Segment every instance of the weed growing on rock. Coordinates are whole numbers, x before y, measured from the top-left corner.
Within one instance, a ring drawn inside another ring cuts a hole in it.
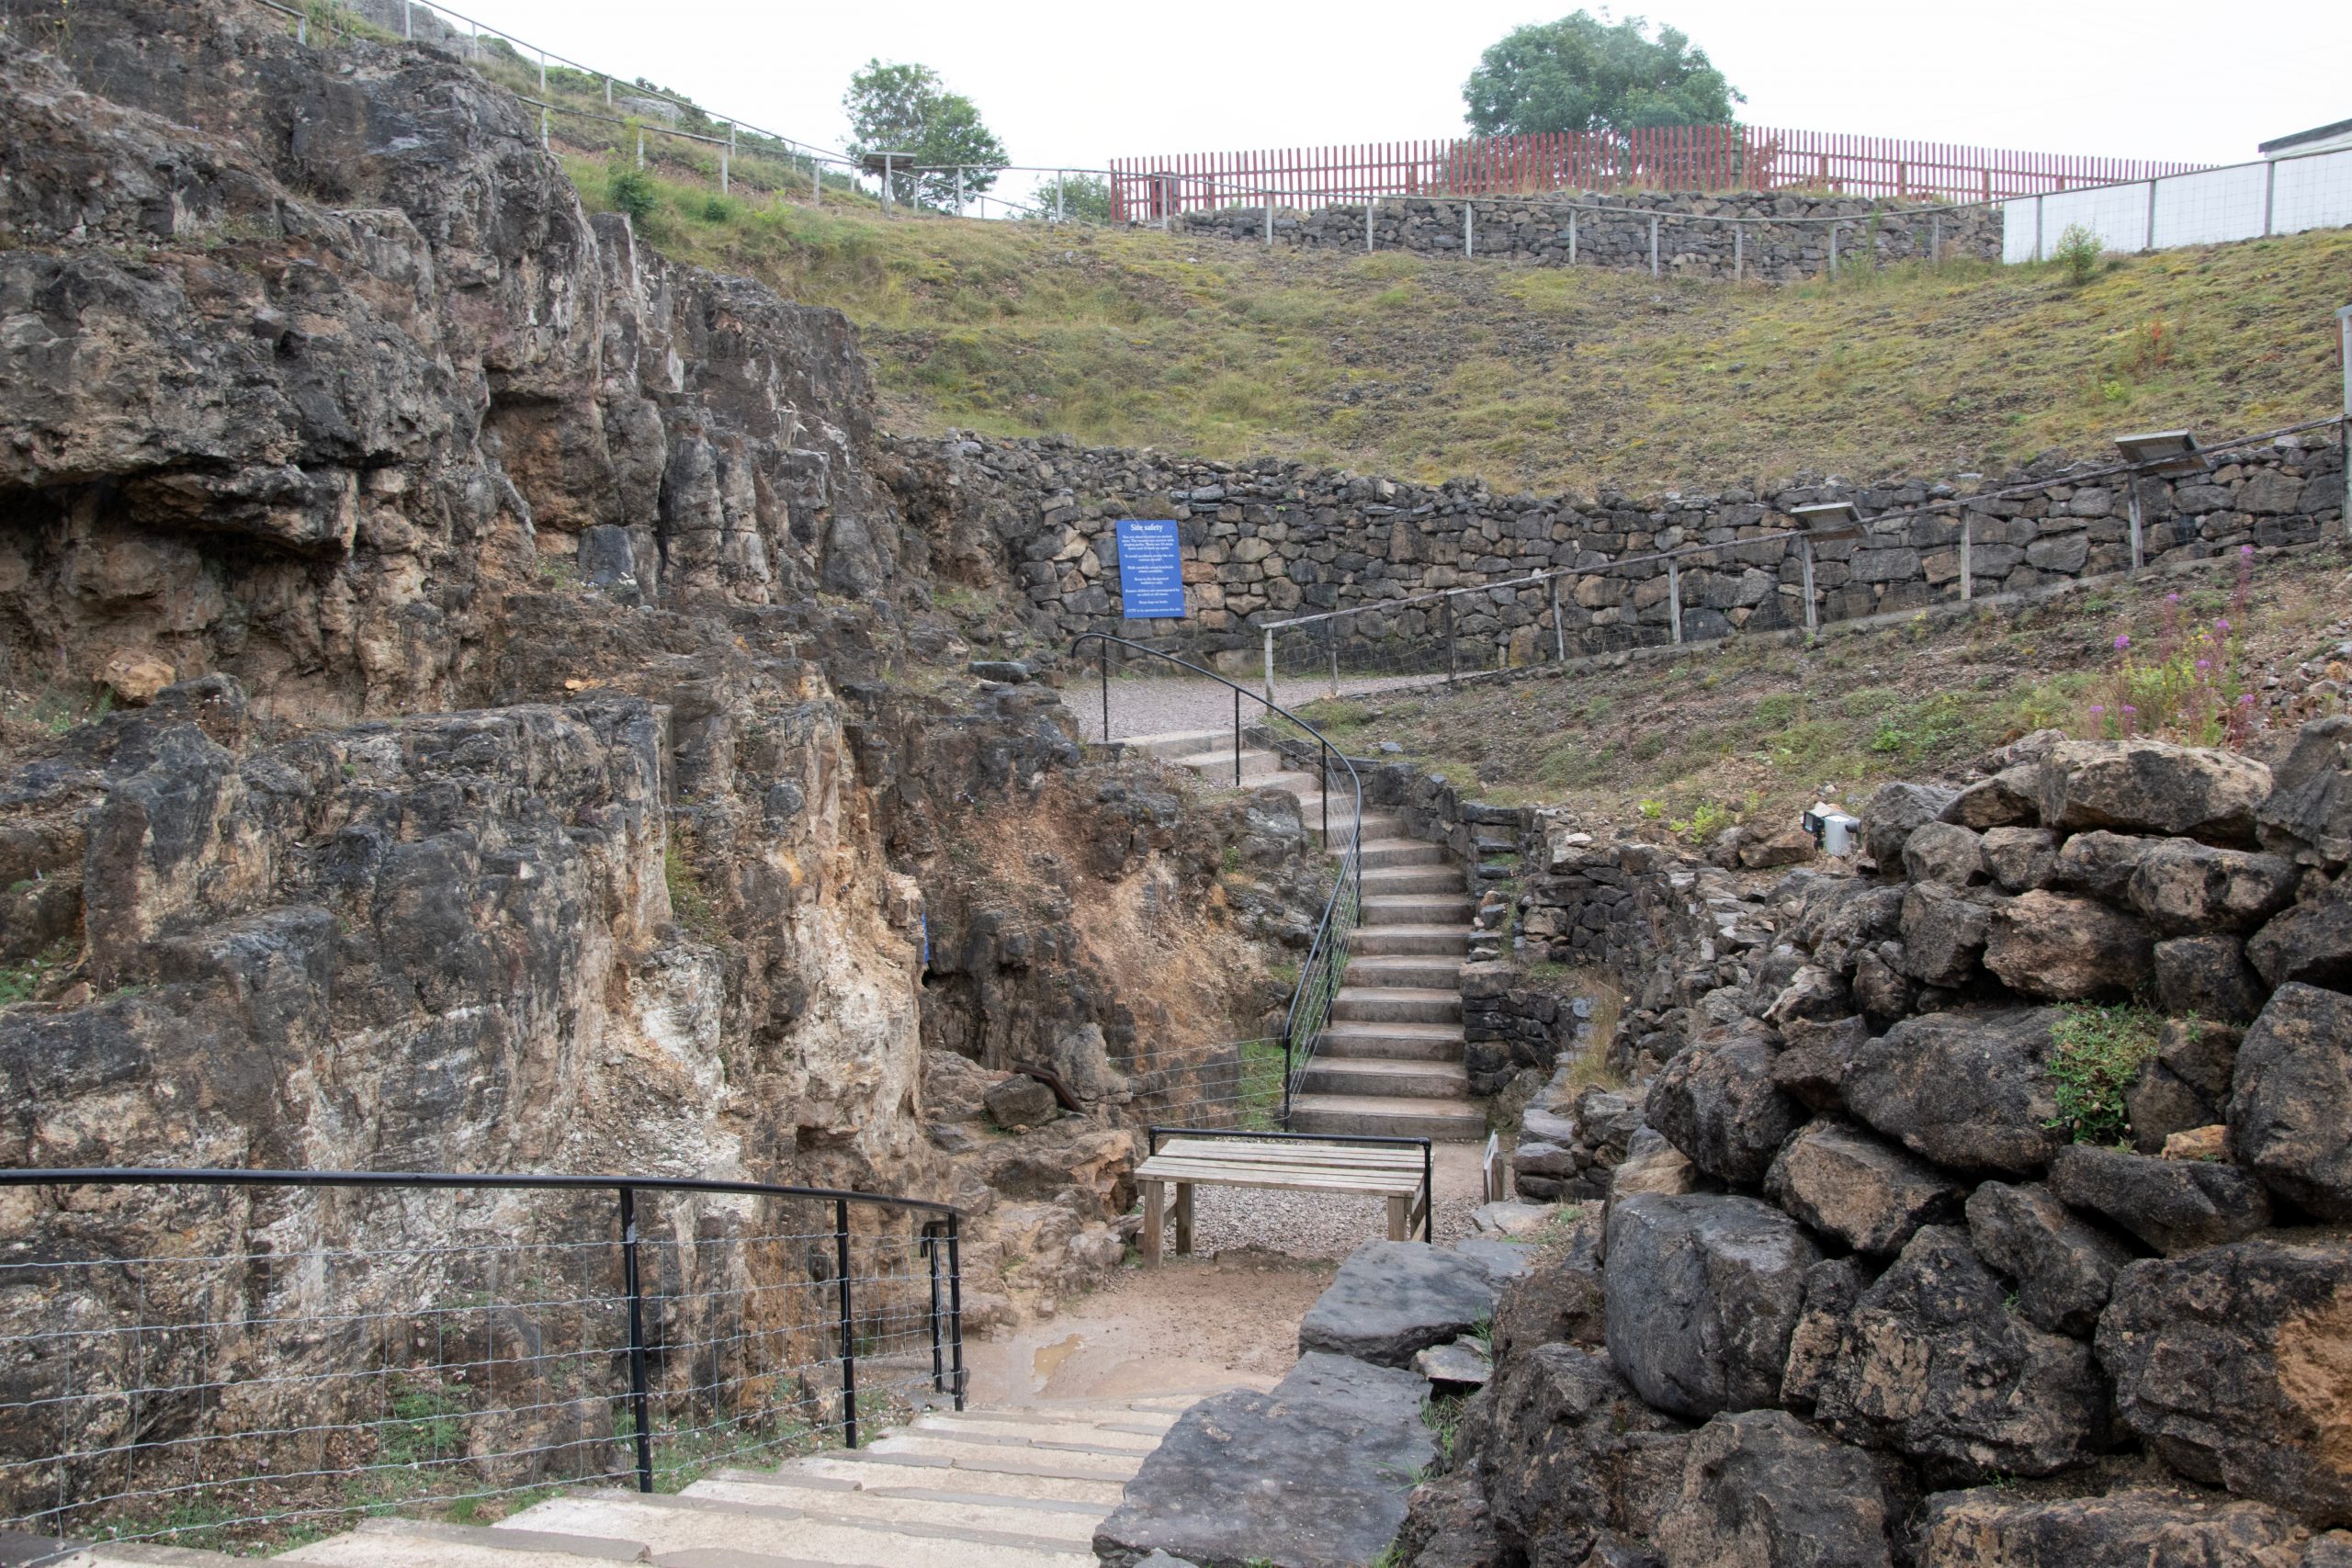
[[[2052,258],[2063,271],[2068,283],[2078,288],[2087,284],[2098,274],[2105,254],[2105,247],[2096,232],[2082,224],[2070,224],[2061,234],[2052,251]]]
[[[2163,1020],[2150,1010],[2131,1003],[2102,1006],[2077,1003],[2062,1006],[2060,1021],[2052,1030],[2053,1054],[2049,1065],[2058,1113],[2047,1124],[2066,1130],[2075,1142],[2107,1145],[2120,1143],[2129,1128],[2123,1096],[2146,1059],[2156,1050]]]
[[[2113,636],[2115,664],[2092,690],[2094,698],[2078,730],[2087,739],[2150,736],[2201,746],[2244,746],[2258,723],[2258,706],[2242,674],[2244,637],[2249,626],[2252,546],[2245,546],[2239,553],[2237,581],[2224,613],[2205,619],[2176,592],[2167,594],[2159,609],[2160,626],[2154,649],[2139,648],[2127,631]]]

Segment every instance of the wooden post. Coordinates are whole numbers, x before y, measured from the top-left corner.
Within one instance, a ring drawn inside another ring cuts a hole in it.
[[[1194,1183],[1188,1181],[1175,1183],[1175,1231],[1176,1251],[1179,1256],[1190,1256],[1193,1248]]]
[[[1163,1237],[1163,1213],[1165,1185],[1162,1179],[1148,1179],[1141,1183],[1144,1222],[1140,1250],[1143,1261],[1148,1265],[1158,1265],[1162,1259]]]
[[[1387,1239],[1395,1243],[1411,1240],[1411,1198],[1405,1196],[1390,1196],[1387,1200]]]

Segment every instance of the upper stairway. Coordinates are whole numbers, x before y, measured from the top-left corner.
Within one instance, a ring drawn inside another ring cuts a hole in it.
[[[1473,910],[1463,871],[1442,846],[1407,837],[1401,816],[1367,810],[1362,820],[1362,921],[1349,936],[1349,961],[1324,1030],[1294,1099],[1292,1126],[1295,1131],[1476,1141],[1488,1132],[1484,1103],[1471,1095],[1466,1077],[1459,970],[1468,954]],[[1297,799],[1305,824],[1334,856],[1344,853],[1353,830],[1354,794],[1336,777],[1329,800],[1328,836],[1322,783],[1316,773],[1287,769],[1275,752],[1244,747],[1237,757],[1230,728],[1132,738],[1121,744],[1185,768],[1217,787],[1279,788]]]

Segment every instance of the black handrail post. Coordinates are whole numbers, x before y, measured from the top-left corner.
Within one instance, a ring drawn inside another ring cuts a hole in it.
[[[853,1450],[858,1447],[856,1400],[855,1350],[851,1278],[851,1251],[847,1200],[835,1200],[835,1235],[842,1384],[842,1424],[844,1447]]]
[[[929,1287],[928,1325],[932,1356],[933,1393],[945,1393],[939,1247],[939,1236],[935,1225],[927,1224],[922,1229],[921,1245],[927,1260]]]
[[[1320,766],[1322,828],[1322,841],[1327,853],[1329,848],[1329,749],[1327,741],[1320,745]]]
[[[1458,680],[1458,650],[1453,594],[1449,592],[1442,601],[1448,658],[1448,680],[1451,684]]]
[[[1433,1226],[1434,1201],[1432,1148],[1429,1140],[1422,1139],[1422,1149],[1424,1167],[1424,1245],[1433,1245]]]
[[[1234,721],[1234,782],[1237,788],[1240,786],[1242,781],[1241,761],[1242,744],[1241,739],[1240,691],[1238,686],[1234,689],[1233,701]]]
[[[1290,1132],[1293,1118],[1292,1095],[1294,1059],[1291,1030],[1286,1020],[1283,1042],[1283,1088],[1282,1131]]]
[[[628,1301],[629,1367],[639,1490],[649,1495],[654,1491],[643,1301],[633,1190],[623,1186],[618,1192],[625,1289]]]
[[[963,1330],[961,1319],[960,1259],[960,1213],[951,1211],[947,1222],[950,1329],[954,1408],[959,1412],[965,1409],[967,1382],[963,1352]]]
[[[1101,644],[1101,700],[1102,728],[1102,741],[1107,746],[1112,739],[1108,697],[1108,680],[1111,657],[1109,641],[1105,639]]]

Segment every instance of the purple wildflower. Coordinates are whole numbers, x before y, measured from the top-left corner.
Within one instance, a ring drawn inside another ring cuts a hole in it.
[[[2238,701],[2241,706],[2251,705],[2256,701],[2254,694],[2249,693],[2241,695]]]
[[[2165,603],[2176,604],[2180,601],[2181,595],[2177,592],[2166,594]]]
[[[2096,716],[2103,715],[2106,711],[2104,705],[2094,705],[2088,710],[2091,715]]]
[[[2128,649],[2131,645],[2131,637],[2127,634],[2117,634],[2113,645],[2118,651]]]
[[[2139,711],[2133,705],[2122,705],[2120,711],[2127,714],[2135,714]]]
[[[2225,618],[2220,618],[2214,623],[2217,632],[2226,635],[2230,629],[2230,622]]]
[[[2255,548],[2250,543],[2240,546],[2240,554],[2242,558],[2250,559],[2254,556]]]
[[[2199,671],[2211,670],[2211,660],[2201,659],[2195,661],[2195,668]]]

